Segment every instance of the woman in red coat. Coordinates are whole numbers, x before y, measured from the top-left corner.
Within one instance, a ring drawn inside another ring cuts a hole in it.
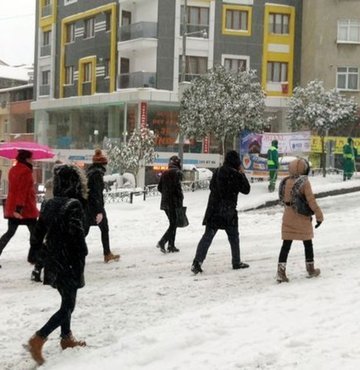
[[[15,233],[19,225],[26,225],[30,232],[30,238],[34,230],[39,212],[36,206],[36,197],[32,172],[32,152],[25,150],[19,150],[16,158],[17,162],[10,170],[8,176],[8,182],[9,186],[4,213],[4,217],[8,219],[8,229],[5,234],[4,233],[0,239],[0,255],[8,243]],[[28,256],[28,262],[32,263],[36,263],[36,251],[30,248]]]

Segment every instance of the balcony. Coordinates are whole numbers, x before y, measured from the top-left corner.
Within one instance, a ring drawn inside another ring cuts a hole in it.
[[[186,27],[187,32],[186,33],[188,37],[192,37],[199,38],[208,39],[209,31],[209,25],[189,24]],[[183,27],[181,24],[180,29],[180,36],[184,35],[183,34]]]
[[[51,54],[51,45],[43,45],[45,46],[41,46],[40,53],[40,55],[41,57],[46,56],[50,56]]]
[[[50,93],[50,85],[40,85],[39,88],[39,96],[48,96]]]
[[[48,4],[50,5],[43,6],[41,9],[41,17],[45,17],[53,15],[52,14],[52,4]]]
[[[119,28],[119,38],[120,42],[132,40],[142,38],[157,38],[157,22],[140,22],[134,23],[129,25],[123,26]]]
[[[156,88],[156,73],[154,72],[143,72],[139,71],[139,72],[120,74],[118,78],[118,88],[121,89],[130,88],[134,88],[147,87]]]

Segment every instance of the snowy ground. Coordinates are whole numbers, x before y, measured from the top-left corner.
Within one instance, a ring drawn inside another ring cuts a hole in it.
[[[288,271],[290,283],[278,285],[274,281],[277,259],[281,243],[280,230],[282,211],[280,206],[263,210],[239,213],[242,259],[250,264],[249,270],[231,270],[230,249],[224,232],[219,230],[203,266],[204,274],[195,276],[189,271],[197,244],[204,230],[201,223],[208,195],[207,190],[184,194],[191,225],[178,231],[177,244],[181,253],[163,255],[154,246],[167,226],[166,216],[159,209],[159,197],[144,201],[136,196],[134,204],[122,203],[108,205],[113,252],[121,252],[121,261],[107,265],[103,264],[99,229],[92,228],[88,240],[89,253],[86,271],[86,287],[79,291],[72,328],[78,338],[86,339],[88,347],[80,349],[61,351],[57,331],[50,336],[44,348],[46,363],[42,368],[54,370],[183,369],[227,369],[360,369],[360,314],[358,303],[360,292],[360,248],[358,234],[360,214],[360,193],[318,199],[325,215],[325,221],[315,233],[315,261],[323,273],[316,279],[306,279],[303,250],[300,242],[295,243],[289,256]],[[29,281],[31,268],[26,262],[28,231],[22,226],[1,255],[0,284],[0,370],[25,370],[34,368],[34,363],[22,346],[28,339],[58,308],[60,300],[56,290]],[[267,183],[255,183],[249,196],[239,195],[239,211],[276,198],[276,194],[267,194]],[[311,178],[315,192],[360,185],[360,179],[344,183],[339,176]],[[5,229],[6,224],[3,220],[0,225],[1,234]]]

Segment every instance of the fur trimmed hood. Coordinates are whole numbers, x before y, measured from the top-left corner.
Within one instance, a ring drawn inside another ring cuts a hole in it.
[[[74,165],[63,164],[65,165],[58,165],[54,167],[53,192],[54,196],[66,197],[78,199],[88,199],[88,193],[87,180],[85,175],[81,169]]]

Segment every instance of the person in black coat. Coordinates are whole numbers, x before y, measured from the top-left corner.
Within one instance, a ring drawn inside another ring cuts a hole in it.
[[[172,156],[169,160],[168,170],[167,170],[161,175],[157,190],[161,193],[161,200],[160,209],[165,211],[169,221],[169,226],[165,233],[157,244],[158,247],[162,253],[166,253],[165,244],[168,243],[168,252],[179,252],[179,249],[175,246],[176,228],[177,230],[176,219],[176,208],[182,207],[183,203],[183,194],[181,184],[182,177],[181,166],[181,162],[179,156]]]
[[[196,254],[191,269],[192,272],[196,274],[202,271],[201,266],[206,257],[209,248],[218,229],[223,229],[226,231],[231,248],[232,260],[233,269],[248,268],[248,264],[241,262],[240,257],[238,221],[238,217],[236,208],[238,193],[249,194],[250,190],[250,185],[242,169],[239,154],[235,151],[229,151],[226,155],[224,164],[214,172],[210,184],[210,194],[203,222],[206,227],[205,232],[200,241],[197,247]]]
[[[89,195],[88,205],[89,221],[89,226],[99,226],[101,233],[101,239],[103,248],[104,260],[105,264],[111,261],[118,261],[121,255],[117,254],[113,254],[110,249],[109,230],[108,220],[104,206],[104,200],[103,193],[105,185],[103,178],[106,172],[107,158],[102,153],[101,149],[96,149],[93,158],[93,162],[86,171],[88,181]],[[85,231],[87,236],[89,229]]]
[[[76,302],[77,290],[85,285],[84,275],[85,261],[88,250],[86,245],[84,228],[85,216],[83,205],[86,201],[87,193],[86,178],[78,167],[70,165],[59,165],[54,170],[54,199],[45,200],[42,204],[40,215],[31,239],[31,245],[42,250],[42,259],[44,266],[44,283],[49,285],[58,290],[61,297],[61,305],[59,310],[50,318],[46,324],[31,337],[28,343],[28,348],[34,360],[40,365],[44,363],[44,359],[42,355],[42,348],[49,335],[57,328],[61,327],[61,339],[60,344],[62,349],[86,345],[85,341],[79,341],[74,338],[71,331],[71,316]]]

